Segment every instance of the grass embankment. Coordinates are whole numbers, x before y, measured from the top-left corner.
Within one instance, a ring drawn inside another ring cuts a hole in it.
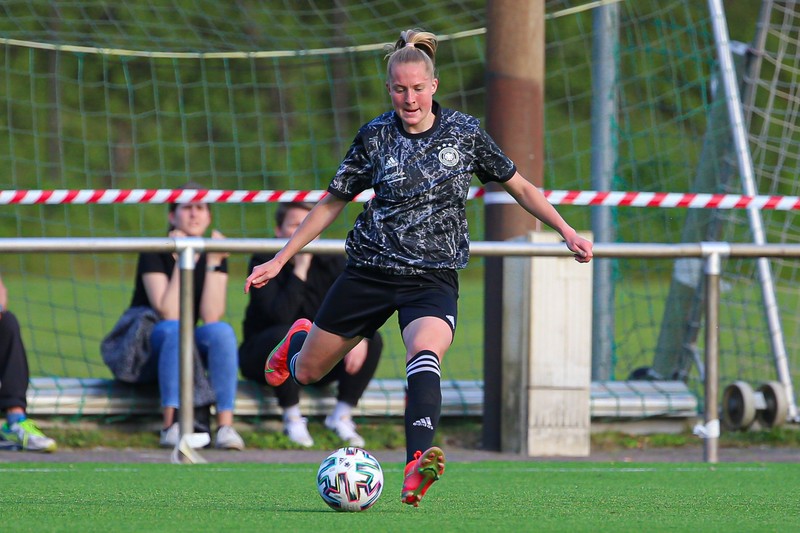
[[[48,421],[46,433],[57,440],[61,449],[88,449],[100,447],[121,449],[128,448],[154,448],[158,446],[158,419],[118,423],[102,423],[98,421],[76,424],[65,421]],[[695,446],[701,441],[689,432],[674,434],[635,435],[618,432],[595,433],[591,437],[592,450],[609,451],[618,449],[675,448]],[[723,431],[720,438],[720,447],[772,446],[800,448],[800,430],[795,426],[785,426],[761,431],[731,432]],[[296,448],[281,431],[281,423],[275,420],[263,420],[256,422],[251,420],[237,424],[250,449],[291,449]],[[402,424],[395,419],[358,420],[359,431],[365,438],[368,449],[401,449],[405,441]],[[482,429],[479,419],[459,420],[444,419],[437,433],[438,444],[469,449],[480,449]],[[314,418],[309,420],[309,429],[315,440],[314,449],[326,450],[338,447],[341,443],[323,427],[322,420]]]

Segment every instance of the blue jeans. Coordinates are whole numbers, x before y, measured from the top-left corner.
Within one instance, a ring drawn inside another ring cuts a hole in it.
[[[232,327],[227,322],[216,322],[199,326],[195,330],[195,341],[202,361],[205,366],[217,400],[217,411],[233,411],[238,381],[238,352],[236,336]],[[175,408],[180,407],[179,378],[179,320],[162,320],[155,325],[151,335],[151,350],[158,358],[159,385],[162,408],[170,407]]]

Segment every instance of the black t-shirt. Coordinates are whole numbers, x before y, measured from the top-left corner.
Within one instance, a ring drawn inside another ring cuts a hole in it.
[[[293,262],[285,265],[278,275],[262,288],[251,288],[249,292],[249,300],[243,323],[243,340],[246,341],[271,326],[282,324],[290,324],[301,317],[313,320],[328,290],[344,268],[344,257],[339,255],[313,255],[305,283],[293,274]],[[272,259],[275,255],[263,254],[256,254],[250,260],[248,272],[252,272],[254,267]]]
[[[143,275],[149,273],[163,273],[170,279],[174,271],[176,260],[171,253],[160,253],[146,252],[139,255],[137,266],[135,287],[130,306],[145,306],[154,308],[149,299],[143,281]],[[194,269],[194,313],[195,323],[199,318],[199,311],[206,272],[206,254],[204,253],[199,256]],[[227,273],[227,259],[223,259],[220,270]]]
[[[362,126],[328,188],[328,192],[341,199],[351,200],[362,191],[373,187],[375,195],[365,206],[347,237],[346,248],[350,265],[372,268],[391,274],[414,275],[435,270],[460,269],[466,267],[469,257],[469,236],[465,207],[473,174],[482,182],[504,182],[512,178],[517,168],[472,116],[442,107],[434,102],[435,121],[432,128],[420,134],[407,134],[394,111],[386,113]]]

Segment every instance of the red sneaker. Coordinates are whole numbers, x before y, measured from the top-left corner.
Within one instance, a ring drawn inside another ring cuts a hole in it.
[[[268,358],[265,365],[265,380],[271,387],[276,387],[282,384],[288,379],[290,375],[288,367],[288,352],[291,339],[294,334],[303,331],[307,333],[310,329],[312,324],[308,319],[302,318],[293,323],[284,339],[273,349]]]
[[[401,499],[402,503],[408,504],[417,507],[420,501],[434,481],[438,480],[444,472],[445,466],[445,458],[444,453],[439,447],[431,447],[423,453],[418,450],[414,455],[414,459],[407,464],[404,472],[405,476],[403,486]]]

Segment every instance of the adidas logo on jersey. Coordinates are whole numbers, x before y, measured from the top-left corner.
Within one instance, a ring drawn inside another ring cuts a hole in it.
[[[386,161],[386,165],[385,165],[387,169],[393,168],[398,166],[398,162],[397,161],[393,156],[389,155],[388,159]]]
[[[432,430],[434,429],[432,425],[432,423],[430,417],[423,417],[414,422],[413,422],[412,426],[423,427]]]

